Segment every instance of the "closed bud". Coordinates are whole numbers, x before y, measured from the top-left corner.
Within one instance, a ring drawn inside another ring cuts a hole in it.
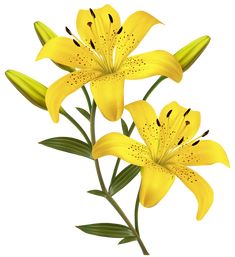
[[[210,37],[208,36],[203,36],[191,42],[187,45],[181,49],[174,55],[180,64],[182,68],[183,71],[185,71],[191,67],[192,65],[202,53],[210,42]]]

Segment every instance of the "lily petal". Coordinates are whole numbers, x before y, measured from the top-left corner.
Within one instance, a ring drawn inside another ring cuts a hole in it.
[[[69,95],[74,92],[86,83],[97,77],[101,75],[101,73],[97,71],[98,72],[91,70],[80,70],[82,71],[77,71],[69,74],[61,78],[55,82],[48,88],[45,99],[47,107],[52,119],[55,123],[59,121],[59,111],[62,101]]]
[[[154,110],[150,104],[145,101],[141,100],[140,100],[127,105],[125,107],[130,113],[132,116],[134,122],[139,132],[139,133],[151,151],[151,152],[153,159],[155,159],[157,155],[159,140],[159,136],[160,128],[158,124],[157,126],[157,116]]]
[[[214,141],[210,140],[202,140],[198,143],[193,145],[194,140],[192,142],[182,146],[172,154],[172,157],[167,161],[177,163],[188,166],[210,165],[216,163],[221,163],[227,166],[228,167],[230,166],[228,158],[225,151],[222,146],[218,143]]]
[[[76,24],[77,24],[77,30],[81,38],[86,44],[90,46],[90,39],[94,43],[95,49],[99,53],[107,55],[107,54],[111,54],[114,48],[116,41],[116,33],[120,27],[120,19],[119,15],[113,7],[109,5],[106,5],[101,8],[96,9],[92,10],[81,10],[78,12]]]
[[[157,50],[130,57],[122,64],[121,70],[125,71],[125,75],[126,79],[139,79],[146,78],[151,76],[162,75],[168,77],[177,82],[179,82],[182,78],[182,73],[183,75],[182,69],[179,63],[174,56],[169,53],[161,50]]]
[[[113,121],[119,120],[123,112],[124,104],[124,76],[120,73],[115,73],[109,75],[103,76],[91,82],[91,91],[97,105],[102,113],[108,120]]]
[[[198,205],[197,220],[201,220],[205,215],[211,206],[213,202],[213,195],[214,197],[213,191],[209,184],[198,174],[192,170],[187,167],[179,165],[173,165],[168,167],[175,175],[181,179],[181,180],[196,197],[198,202]]]
[[[123,60],[125,60],[128,55],[136,48],[147,33],[153,25],[161,23],[161,22],[154,17],[148,13],[143,11],[137,11],[128,17],[124,23],[122,27],[122,30],[118,36],[117,42],[116,55],[115,63],[115,67],[119,67]]]
[[[86,47],[80,43],[80,47],[76,45],[75,44],[72,39],[71,39],[64,37],[55,37],[48,41],[43,47],[39,53],[36,59],[37,60],[39,60],[45,58],[49,58],[55,62],[64,65],[74,68],[94,69],[98,69],[99,71],[100,67],[96,60],[96,56]]]
[[[93,147],[92,151],[92,155],[94,159],[97,159],[104,156],[111,155],[118,157],[130,163],[135,165],[140,166],[148,165],[152,163],[151,156],[150,152],[146,146],[128,137],[123,135],[120,133],[109,133],[98,140]]]
[[[169,173],[166,169],[161,166],[157,165],[155,165],[151,167],[142,167],[141,172],[142,177],[140,195],[140,200],[141,204],[145,207],[152,207],[158,203],[166,194],[170,188],[174,181],[175,176]]]

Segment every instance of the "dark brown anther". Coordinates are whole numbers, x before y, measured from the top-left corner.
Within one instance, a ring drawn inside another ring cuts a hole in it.
[[[183,142],[184,138],[183,136],[178,143],[179,146],[182,142]]]
[[[156,122],[159,127],[161,126],[159,119],[156,119]]]
[[[90,28],[92,26],[92,22],[88,22],[87,24]]]
[[[201,140],[199,140],[195,141],[192,145],[193,146],[197,145],[200,141]]]
[[[172,108],[171,110],[169,110],[166,116],[168,118],[169,118],[172,112]]]
[[[185,124],[187,127],[190,123],[191,122],[187,120],[186,122],[185,120]]]
[[[95,46],[92,40],[90,40],[90,44],[91,46],[95,51]]]
[[[94,18],[96,18],[96,16],[93,10],[90,8],[89,10],[91,14],[93,17]]]
[[[117,32],[117,34],[120,34],[122,32],[123,28],[124,27],[120,27],[120,28]]]
[[[191,108],[189,108],[184,114],[184,118],[187,114],[188,116],[188,114],[191,110]]]
[[[113,18],[111,14],[108,14],[110,22],[113,23]]]
[[[72,35],[72,33],[68,27],[66,26],[65,28],[66,32],[70,35]]]
[[[202,137],[205,137],[207,134],[208,136],[209,130],[208,130],[206,131],[202,134]]]
[[[80,47],[80,45],[74,38],[73,41],[76,46]]]

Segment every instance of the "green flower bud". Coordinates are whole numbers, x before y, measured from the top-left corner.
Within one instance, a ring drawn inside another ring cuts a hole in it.
[[[37,81],[17,71],[12,70],[8,70],[4,73],[8,79],[23,96],[36,106],[45,110],[47,110],[47,108],[45,102],[45,97],[47,89],[46,87]]]
[[[191,42],[187,45],[181,49],[174,55],[180,64],[182,68],[183,71],[185,71],[189,68],[190,68],[192,64],[193,64],[206,48],[210,41],[210,37],[208,36],[203,36]]]
[[[38,21],[34,23],[34,27],[38,37],[42,45],[43,45],[48,41],[53,38],[57,37],[56,33],[55,33],[47,26],[43,23],[39,21]],[[55,63],[58,67],[69,72],[73,72],[74,70],[73,68],[63,65],[56,63]]]

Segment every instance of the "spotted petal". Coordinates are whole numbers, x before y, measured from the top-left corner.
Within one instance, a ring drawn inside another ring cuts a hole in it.
[[[90,68],[99,70],[101,68],[97,62],[96,60],[96,56],[86,47],[80,43],[80,47],[76,46],[73,40],[65,37],[55,37],[48,41],[43,47],[39,53],[37,57],[37,61],[43,58],[49,58],[55,62],[64,65],[75,68],[82,68],[86,69]]]
[[[132,51],[136,48],[152,26],[161,22],[151,15],[143,11],[137,11],[128,17],[124,23],[122,27],[122,30],[118,36],[117,42],[116,55],[115,63],[115,67],[120,67],[121,64]]]
[[[97,71],[98,72],[91,70],[80,70],[82,71],[77,71],[69,74],[61,78],[52,84],[48,89],[46,95],[46,103],[47,107],[52,119],[54,122],[58,122],[59,118],[59,111],[62,101],[69,95],[74,92],[86,83],[97,77],[101,75],[101,73]]]
[[[154,166],[148,167],[142,167],[141,172],[142,177],[140,195],[140,201],[143,206],[148,207],[152,207],[158,203],[166,194],[170,188],[174,181],[175,176],[171,174],[164,168],[160,166],[155,164]]]
[[[214,197],[213,191],[208,183],[198,174],[192,170],[187,167],[179,165],[170,165],[172,166],[168,166],[168,169],[172,171],[175,175],[181,179],[181,180],[196,197],[198,202],[198,206],[197,219],[200,220],[203,218],[211,206],[213,201],[213,195]]]
[[[170,78],[178,82],[182,79],[182,69],[180,65],[173,55],[165,51],[156,50],[158,51],[149,52],[131,57],[124,62],[121,68],[125,73],[126,79],[140,79],[158,75],[162,75]]]
[[[92,151],[92,155],[94,159],[95,159],[99,158],[103,156],[112,155],[120,158],[130,163],[135,165],[140,166],[148,165],[152,163],[150,152],[146,146],[126,136],[125,136],[120,133],[110,133],[100,138],[93,147]]]

